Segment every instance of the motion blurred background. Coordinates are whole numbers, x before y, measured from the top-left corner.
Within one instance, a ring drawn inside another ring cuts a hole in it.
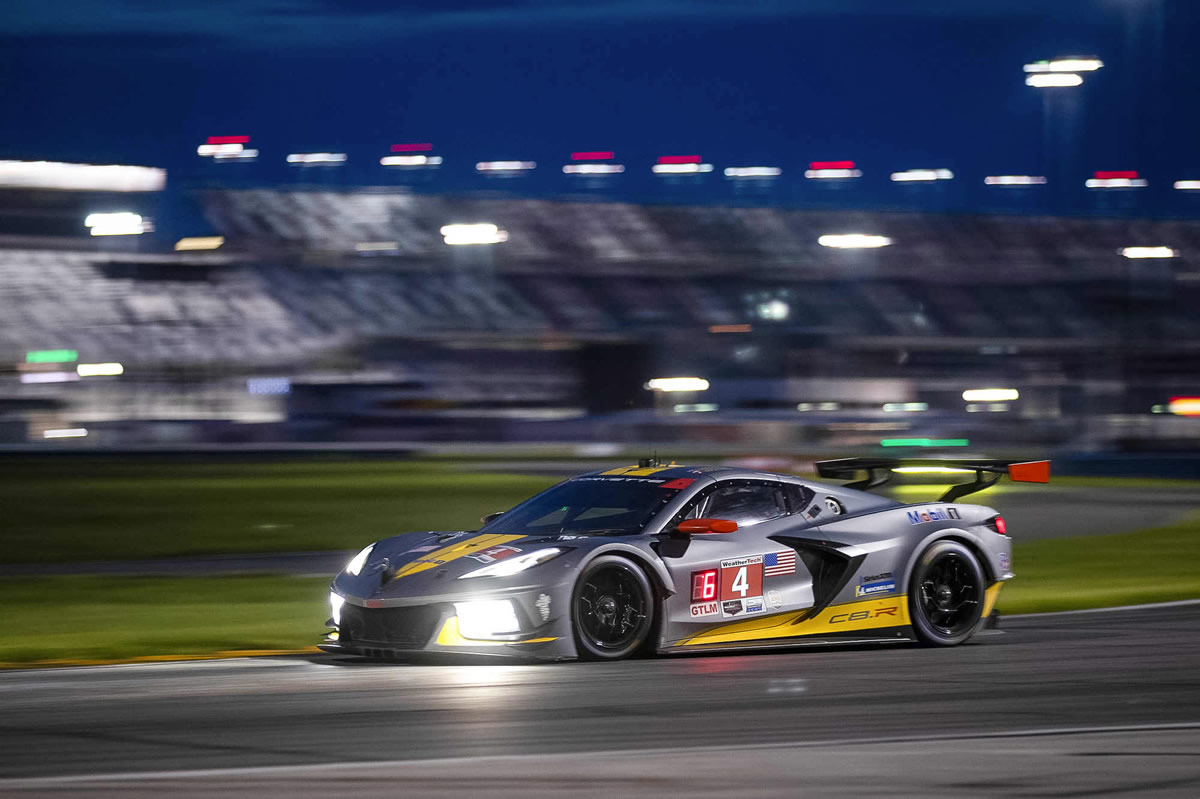
[[[439,0],[435,2],[47,0],[5,5],[0,50],[7,113],[0,117],[0,457],[7,520],[1,557],[12,606],[38,613],[53,570],[158,573],[144,559],[329,550],[339,554],[394,531],[463,527],[574,470],[651,455],[734,460],[803,472],[818,457],[864,454],[1053,457],[1057,474],[1179,479],[1200,476],[1200,113],[1195,42],[1200,6],[1188,0],[678,2],[674,0]],[[57,654],[117,654],[294,645],[319,631],[319,598],[297,610],[292,630],[195,633],[205,617],[148,622],[131,641],[65,639]],[[1058,534],[1088,533],[1125,513],[1127,530],[1171,504],[1125,500]],[[9,649],[1,660],[41,659],[56,653],[49,637]],[[274,558],[226,563],[228,570],[279,570]],[[151,589],[140,583],[128,600],[144,608]],[[323,573],[304,560],[291,573]]]

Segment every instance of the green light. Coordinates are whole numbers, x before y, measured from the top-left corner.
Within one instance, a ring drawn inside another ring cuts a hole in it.
[[[895,439],[884,439],[879,442],[882,447],[962,447],[969,446],[970,443],[968,439],[940,439],[918,438],[899,438]]]
[[[78,360],[78,356],[77,351],[66,349],[31,351],[26,353],[26,363],[59,363],[74,362]]]

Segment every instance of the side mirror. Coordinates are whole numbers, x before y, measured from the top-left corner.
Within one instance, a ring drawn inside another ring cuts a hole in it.
[[[496,512],[490,513],[481,517],[481,522],[485,526],[501,516],[504,515],[505,511],[500,511]]]
[[[691,535],[722,534],[732,533],[738,531],[738,523],[729,520],[700,518],[687,520],[680,523],[677,528],[678,532]]]

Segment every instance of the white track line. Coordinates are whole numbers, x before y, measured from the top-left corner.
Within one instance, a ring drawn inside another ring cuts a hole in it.
[[[1186,730],[1200,730],[1200,721],[1156,724],[1046,728],[969,733],[781,742],[754,744],[614,750],[591,750],[586,753],[572,752],[370,761],[341,761],[324,763],[183,770],[67,775],[48,777],[0,779],[0,789],[34,788],[85,783],[199,779],[215,777],[263,776],[357,769],[435,767],[542,759],[568,759],[582,757],[609,757],[662,756],[778,749],[916,743],[949,741]]]
[[[1050,612],[1018,614],[1001,614],[1001,619],[1035,619],[1062,616],[1156,609],[1189,606],[1200,604],[1200,599],[1184,600],[1121,606]]]

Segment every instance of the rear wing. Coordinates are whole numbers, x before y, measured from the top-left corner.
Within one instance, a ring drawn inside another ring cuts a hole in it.
[[[961,497],[991,487],[1006,473],[1012,481],[1049,483],[1050,460],[1030,461],[987,459],[856,458],[845,458],[815,462],[817,473],[823,478],[853,480],[845,487],[860,490],[870,490],[888,482],[896,469],[912,468],[914,472],[921,470],[938,470],[975,471],[975,481],[952,486],[938,501],[951,502]],[[861,472],[866,472],[865,479],[856,479]]]

